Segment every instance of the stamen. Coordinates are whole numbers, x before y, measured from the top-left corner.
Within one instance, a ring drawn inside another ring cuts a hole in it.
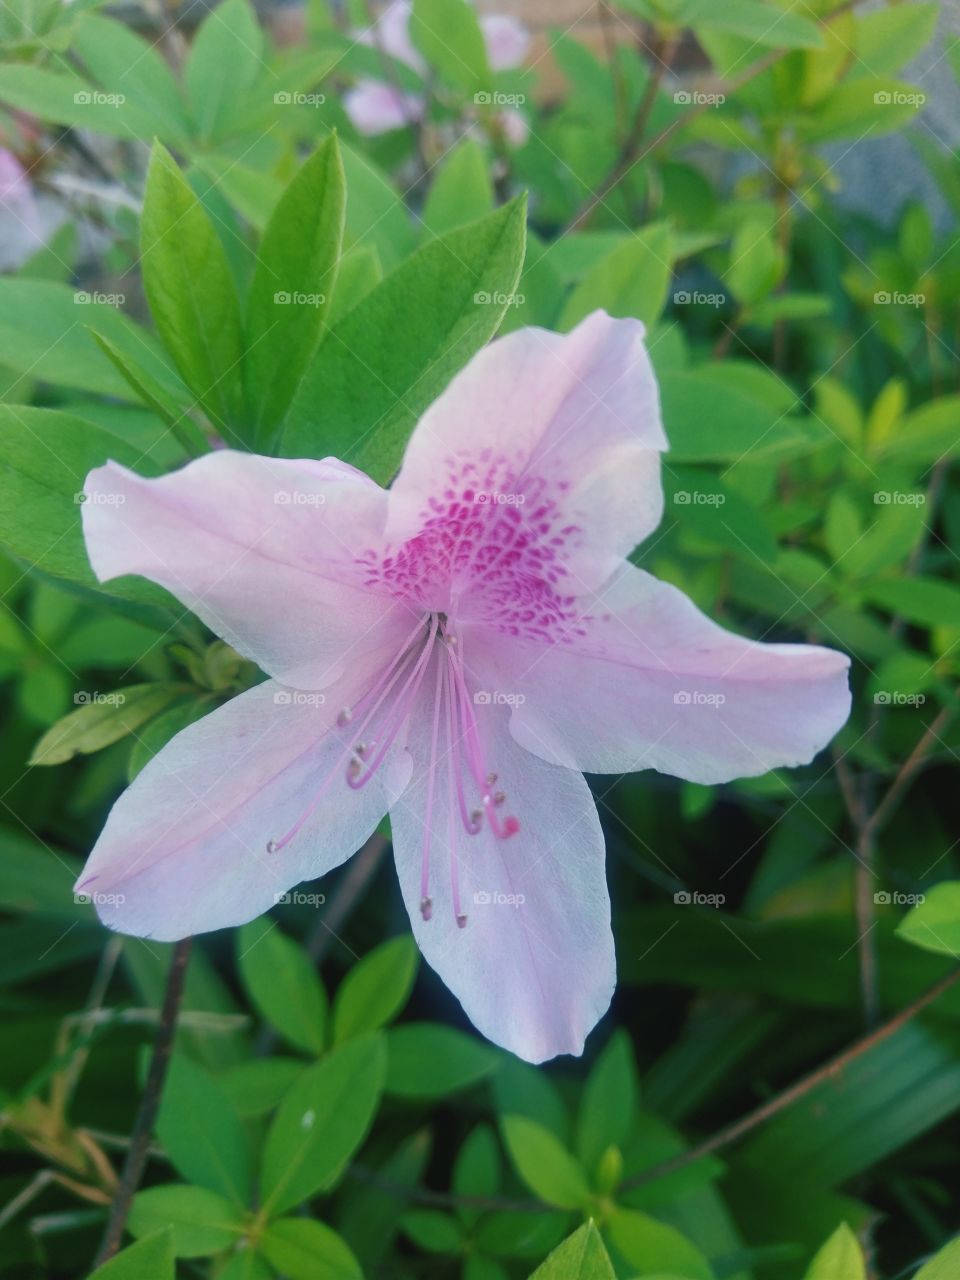
[[[347,782],[355,791],[363,788],[375,774],[400,730],[405,723],[416,698],[430,659],[437,633],[438,621],[436,615],[432,615],[432,624],[428,640],[400,692],[394,707],[382,731],[383,739],[377,751],[361,775],[348,769]]]
[[[479,734],[463,671],[463,655],[461,650],[456,656],[454,667],[455,684],[465,729],[464,738],[467,748],[467,759],[477,784],[482,790],[482,802],[492,833],[500,839],[507,839],[521,829],[518,819],[511,816],[502,821],[496,811],[497,807],[493,795],[487,788],[491,785],[490,778],[496,781],[497,775],[489,772],[485,767]]]
[[[420,910],[422,918],[426,922],[430,920],[432,916],[432,900],[428,897],[424,896],[421,900],[420,905]]]
[[[427,788],[426,809],[424,823],[424,834],[421,863],[421,902],[428,901],[430,849],[432,830],[432,816],[437,763],[439,724],[442,701],[444,663],[438,659],[435,689],[431,739],[430,762]],[[424,916],[425,921],[430,916]]]
[[[279,839],[271,839],[266,845],[268,854],[280,852],[297,834],[315,811],[327,790],[348,757],[352,757],[347,769],[348,779],[358,777],[361,766],[356,758],[354,744],[347,744],[342,752],[336,759],[329,773],[301,814],[288,831]],[[417,626],[388,665],[386,674],[381,676],[371,691],[361,697],[359,707],[369,703],[373,692],[377,693],[376,700],[366,715],[358,732],[363,733],[399,679],[413,655],[410,645],[417,634],[422,631],[424,621],[420,620]],[[431,615],[431,629],[426,648],[431,649],[437,626],[435,615]],[[349,722],[354,715],[348,708],[338,716],[338,724],[345,713]]]
[[[462,929],[466,927],[467,921],[468,918],[466,914],[459,914],[456,916],[456,920],[458,927]]]

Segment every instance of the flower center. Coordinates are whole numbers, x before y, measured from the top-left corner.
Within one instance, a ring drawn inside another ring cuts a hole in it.
[[[435,837],[434,816],[438,775],[445,769],[447,785],[447,835],[451,902],[458,926],[464,928],[468,920],[460,900],[458,848],[461,830],[471,837],[478,834],[486,823],[496,839],[507,839],[519,830],[519,821],[513,816],[501,817],[506,795],[496,788],[498,777],[488,766],[465,673],[463,647],[446,614],[435,611],[423,616],[369,689],[354,706],[341,709],[336,721],[340,730],[357,727],[305,810],[283,836],[266,844],[268,853],[280,852],[298,834],[344,766],[347,785],[357,791],[366,786],[382,766],[392,746],[407,725],[432,669],[433,686],[424,834],[421,858],[420,911],[425,922],[432,917],[433,904],[430,892],[432,846]],[[467,799],[472,791],[474,804]]]

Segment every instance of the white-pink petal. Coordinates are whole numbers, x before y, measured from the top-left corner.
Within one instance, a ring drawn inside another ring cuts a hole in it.
[[[245,922],[272,908],[290,887],[321,875],[341,864],[367,839],[409,775],[410,761],[399,748],[391,764],[358,793],[347,785],[346,773],[352,741],[335,723],[339,708],[354,701],[373,673],[362,664],[327,694],[301,694],[268,680],[183,730],[147,765],[117,801],[77,883],[77,889],[91,896],[105,925],[122,932],[166,941]],[[306,813],[297,835],[281,850],[268,852],[268,842],[278,840]]]
[[[530,33],[521,22],[509,15],[493,14],[481,17],[480,24],[487,50],[488,59],[492,70],[496,71],[510,69],[520,66],[527,55],[530,45]]]
[[[595,312],[567,335],[526,327],[495,341],[474,357],[422,417],[408,445],[400,473],[391,489],[387,537],[397,544],[417,534],[448,495],[488,506],[512,506],[531,537],[539,537],[539,513],[546,502],[556,516],[552,536],[563,538],[555,553],[567,573],[562,590],[570,595],[589,591],[607,579],[630,551],[660,523],[663,506],[659,452],[667,447],[661,420],[658,390],[644,342],[644,325]],[[477,306],[488,301],[478,294]]]
[[[354,559],[359,549],[380,539],[387,495],[364,475],[338,462],[292,461],[219,450],[157,479],[146,479],[112,462],[87,476],[82,517],[88,556],[100,581],[128,574],[139,574],[166,588],[224,639],[274,677],[297,687],[323,689],[368,652],[396,645],[411,626],[409,609],[396,599],[376,596],[362,585],[362,572]]]
[[[359,132],[366,136],[376,136],[405,126],[420,119],[425,111],[425,101],[421,95],[401,91],[389,84],[369,79],[362,79],[344,95],[344,107],[350,119]]]
[[[708,619],[680,590],[626,564],[621,572],[594,597],[578,601],[582,611],[576,623],[544,646],[490,634],[471,645],[480,678],[523,693],[523,701],[512,710],[511,731],[519,743],[542,758],[597,773],[624,773],[650,768],[706,785],[764,773],[774,768],[807,764],[837,733],[850,715],[849,658],[830,648],[798,644],[764,644],[737,636]]]
[[[505,707],[479,706],[478,722],[486,756],[506,797],[504,811],[519,819],[520,831],[505,840],[493,836],[486,821],[478,835],[466,834],[456,807],[451,813],[448,780],[451,757],[446,737],[434,775],[434,809],[428,820],[427,798],[432,720],[429,699],[423,699],[411,726],[408,745],[415,762],[413,781],[390,810],[398,877],[416,939],[426,959],[460,1001],[468,1017],[484,1036],[530,1062],[540,1062],[561,1054],[580,1054],[588,1033],[608,1008],[616,978],[609,900],[605,879],[603,837],[593,799],[581,774],[532,757],[510,738]],[[431,919],[424,920],[420,911],[422,859],[426,836],[429,840],[429,895],[433,901]],[[454,858],[465,927],[458,927],[452,889]]]

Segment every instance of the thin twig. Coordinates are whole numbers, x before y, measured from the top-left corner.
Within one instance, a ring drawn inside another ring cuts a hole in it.
[[[119,1249],[134,1195],[140,1183],[150,1147],[152,1134],[172,1051],[192,940],[188,938],[176,943],[172,955],[161,1014],[148,1075],[130,1139],[130,1144],[113,1200],[104,1234],[94,1265],[94,1269],[110,1259]]]

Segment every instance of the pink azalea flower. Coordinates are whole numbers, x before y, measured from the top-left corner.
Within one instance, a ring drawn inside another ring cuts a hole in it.
[[[344,96],[345,110],[358,131],[366,136],[376,136],[422,118],[427,106],[426,98],[419,94],[404,92],[377,79],[363,77]],[[410,24],[413,8],[411,0],[392,0],[372,27],[356,36],[358,43],[379,48],[382,52],[421,75],[426,74],[427,66],[410,37]],[[491,70],[498,71],[520,66],[525,57],[530,44],[529,32],[515,19],[505,15],[489,15],[480,17],[480,26],[484,36]]]
[[[661,519],[660,453],[667,445],[641,324],[595,313],[567,336],[531,328],[511,333],[480,352],[422,417],[389,491],[337,460],[281,460],[220,450],[159,479],[144,479],[112,462],[88,475],[82,516],[90,560],[100,580],[136,573],[164,586],[271,678],[175,736],[117,801],[80,880],[108,926],[165,941],[250,920],[300,881],[321,876],[351,856],[389,810],[400,886],[419,947],[484,1035],[532,1062],[579,1051],[612,997],[615,969],[601,825],[582,771],[617,774],[649,767],[704,784],[808,762],[842,726],[849,712],[848,658],[824,647],[756,643],[719,628],[682,593],[625,560]]]

